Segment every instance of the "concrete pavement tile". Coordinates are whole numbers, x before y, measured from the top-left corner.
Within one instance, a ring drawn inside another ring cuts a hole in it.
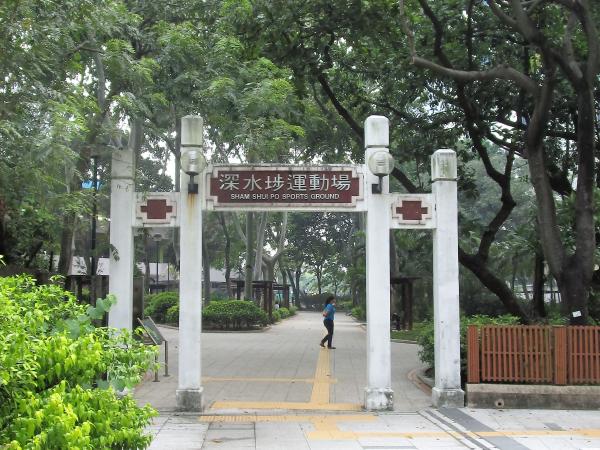
[[[439,427],[419,414],[401,415],[392,414],[388,415],[381,415],[377,418],[387,424],[390,429],[395,432],[413,432],[418,431],[422,432],[427,431],[439,431]]]
[[[211,422],[209,429],[212,430],[217,430],[221,429],[226,430],[243,430],[250,431],[252,434],[254,431],[254,423],[243,423],[221,422]]]
[[[462,445],[456,439],[450,437],[446,438],[418,438],[410,439],[411,444],[420,450],[438,449],[446,447],[456,447]]]
[[[250,444],[239,444],[241,445],[228,443],[210,442],[206,441],[200,450],[241,450],[256,449],[254,443]]]
[[[242,439],[232,439],[222,436],[211,436],[207,435],[207,436],[201,449],[225,449],[229,450],[235,448],[248,448],[255,449],[256,447],[254,438]]]
[[[349,440],[345,441],[317,441],[309,440],[308,442],[310,450],[362,450],[362,448],[358,442]]]
[[[545,445],[550,449],[573,450],[579,450],[582,446],[578,444],[579,439],[573,439],[572,437],[568,436],[552,437],[554,436],[539,436],[538,439]],[[518,438],[514,439],[517,440]]]
[[[365,449],[384,449],[388,448],[405,449],[414,449],[416,448],[410,440],[406,438],[401,438],[397,437],[393,438],[372,438],[369,437],[365,438],[359,438],[358,441],[361,446]]]
[[[435,450],[463,450],[471,448],[472,447],[465,446],[459,445],[461,446],[452,445],[450,445],[446,447],[436,447]],[[424,449],[418,449],[421,450],[426,450]]]
[[[167,415],[160,415],[156,417],[153,417],[151,421],[151,426],[162,426],[169,420],[169,416]]]
[[[148,450],[203,450],[203,442],[195,443],[190,442],[187,440],[181,440],[179,441],[175,439],[158,439],[154,440]]]
[[[256,449],[299,449],[309,450],[308,443],[299,423],[256,423]]]
[[[528,449],[533,450],[556,450],[556,447],[548,447],[543,441],[543,440],[536,437],[515,437],[512,439],[520,445]],[[498,448],[501,450],[512,450],[511,446],[503,446]],[[562,446],[558,448],[562,448]]]
[[[398,430],[392,430],[386,423],[379,421],[357,422],[347,422],[339,421],[338,424],[338,428],[343,431],[362,432],[395,432]]]
[[[206,434],[206,438],[211,440],[216,439],[226,441],[234,441],[251,439],[254,440],[254,430],[242,429],[215,429],[209,428]]]
[[[600,438],[592,439],[576,438],[566,437],[561,441],[556,440],[557,445],[554,448],[581,449],[590,449],[588,450],[596,449],[600,450]],[[545,439],[544,438],[544,442],[550,442],[550,445],[554,443]],[[567,443],[569,447],[562,445]]]

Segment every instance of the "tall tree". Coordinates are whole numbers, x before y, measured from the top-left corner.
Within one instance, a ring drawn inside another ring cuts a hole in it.
[[[596,109],[594,97],[600,70],[600,42],[597,29],[600,7],[585,0],[573,1],[538,1],[528,4],[517,0],[503,1],[491,0],[484,5],[469,1],[462,11],[436,10],[425,0],[419,0],[418,4],[433,28],[435,38],[430,51],[435,59],[422,56],[413,32],[405,22],[412,61],[416,66],[431,70],[438,75],[454,79],[459,97],[473,84],[499,86],[505,83],[513,86],[515,94],[507,98],[506,91],[487,94],[485,99],[498,99],[497,105],[486,104],[464,94],[464,113],[476,115],[470,122],[470,133],[493,140],[493,121],[511,126],[509,137],[506,133],[499,139],[513,154],[517,152],[527,160],[537,203],[537,220],[541,244],[552,274],[557,281],[563,302],[563,311],[576,324],[587,323],[589,294],[594,266],[595,239],[594,202],[596,136],[595,131]],[[466,23],[462,29],[466,52],[450,51],[440,14],[452,17],[465,11]],[[560,230],[555,192],[573,196],[573,207],[568,230]],[[477,51],[480,47],[495,40],[505,43],[486,55]],[[570,142],[574,143],[574,153],[568,166],[560,170],[560,161],[570,149]],[[567,179],[568,170],[576,175],[576,185],[573,193]],[[480,28],[480,17],[485,19],[486,29]],[[570,117],[562,115],[562,111],[570,111]]]

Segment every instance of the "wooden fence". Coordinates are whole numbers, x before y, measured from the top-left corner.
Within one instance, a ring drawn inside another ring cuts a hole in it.
[[[497,382],[567,385],[584,384],[600,384],[600,326],[480,326],[471,325],[467,331],[467,343],[468,383]]]

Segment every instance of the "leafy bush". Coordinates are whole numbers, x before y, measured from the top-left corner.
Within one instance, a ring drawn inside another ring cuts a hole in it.
[[[353,307],[353,304],[351,300],[347,301],[345,301],[337,302],[336,309],[338,309],[344,311],[351,311]]]
[[[212,302],[202,310],[202,315],[203,321],[209,326],[217,327],[222,329],[233,328],[237,329],[242,328],[249,328],[258,325],[265,326],[268,322],[268,318],[265,312],[263,311],[250,301],[236,300],[224,301]]]
[[[166,323],[173,324],[178,324],[179,322],[179,305],[172,305],[167,311],[165,315],[165,319]]]
[[[156,322],[161,323],[168,322],[166,315],[169,308],[178,304],[179,300],[179,294],[176,292],[168,291],[150,295],[146,298],[146,305],[144,314],[153,318]]]
[[[513,325],[519,323],[519,318],[514,316],[506,315],[495,317],[480,315],[468,316],[461,316],[460,326],[461,346],[460,344],[461,366],[461,371],[466,370],[467,357],[466,340],[467,329],[469,325]],[[417,341],[421,348],[419,352],[419,357],[421,361],[429,365],[432,369],[435,365],[434,334],[434,325],[433,321],[423,322]]]
[[[288,318],[291,315],[289,309],[284,307],[282,307],[277,310],[279,313],[282,319]]]
[[[155,347],[145,346],[133,339],[129,332],[93,327],[93,321],[101,318],[114,302],[111,298],[98,300],[96,308],[78,304],[72,294],[55,285],[35,286],[33,279],[25,277],[0,278],[0,400],[0,448],[15,450],[20,449],[147,448],[152,437],[144,434],[144,428],[155,413],[150,406],[139,408],[130,394],[119,398],[117,391],[135,386],[149,367],[156,351]],[[105,379],[105,373],[110,373],[109,381]]]
[[[366,320],[366,313],[363,307],[359,306],[352,308],[351,313],[351,315],[357,319],[362,321]]]
[[[273,310],[272,313],[271,323],[275,323],[281,321],[282,317],[282,316],[279,310]]]
[[[289,312],[291,316],[295,315],[297,311],[297,307],[296,307],[292,305],[289,308]]]

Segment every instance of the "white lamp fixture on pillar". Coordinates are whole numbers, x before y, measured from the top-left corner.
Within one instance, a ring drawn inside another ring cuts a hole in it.
[[[183,171],[191,177],[188,184],[188,193],[198,194],[198,184],[195,182],[194,177],[200,174],[206,167],[206,159],[200,150],[196,148],[192,148],[182,154],[181,159],[181,166]]]
[[[379,184],[372,184],[372,194],[382,194],[382,181],[383,177],[390,175],[394,168],[395,161],[392,155],[387,150],[380,150],[373,153],[369,158],[367,162],[370,171],[379,178]]]

